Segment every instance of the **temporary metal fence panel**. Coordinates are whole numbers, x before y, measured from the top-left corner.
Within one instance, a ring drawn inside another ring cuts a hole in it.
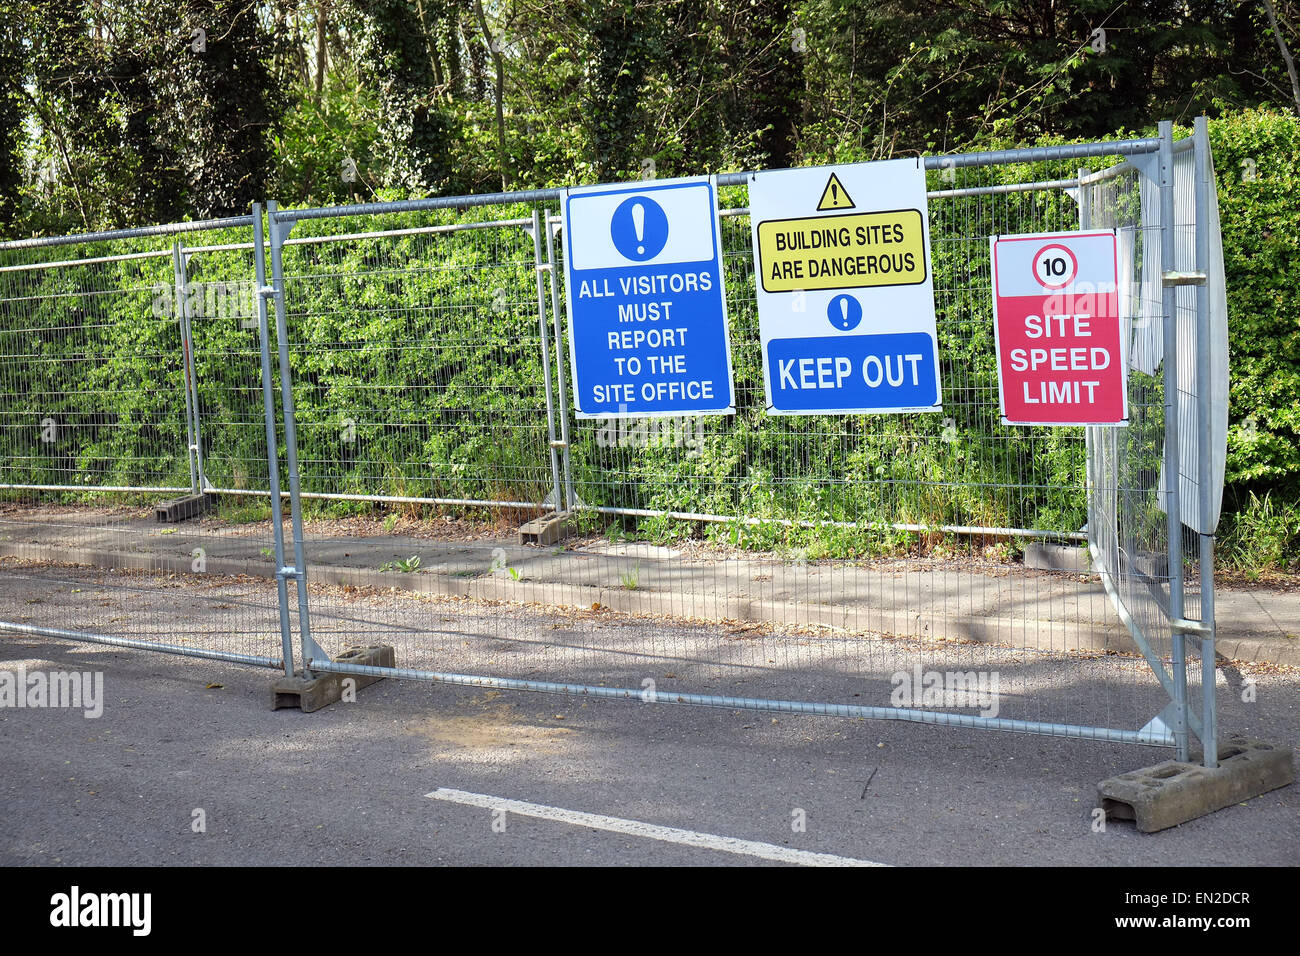
[[[1098,568],[1122,618],[1174,701],[1166,720],[1185,755],[1189,735],[1215,740],[1213,535],[1222,496],[1227,417],[1227,323],[1223,265],[1206,121],[1200,118],[1191,137],[1168,145],[1150,161],[1128,161],[1095,173],[1081,173],[1081,225],[1117,229],[1121,239],[1121,296],[1129,326],[1131,424],[1127,430],[1091,429],[1089,435],[1091,487],[1090,540]],[[1203,747],[1206,765],[1216,764],[1215,750]],[[1188,665],[1188,636],[1196,653]],[[1171,488],[1170,474],[1180,475],[1176,490]],[[1190,705],[1184,717],[1179,702]]]
[[[0,631],[33,638],[60,637],[279,667],[284,665],[281,605],[274,584],[274,533],[269,521],[269,462],[256,304],[255,221],[251,215],[216,221],[0,244],[0,563],[5,614]],[[261,496],[255,500],[228,500],[220,510],[199,519],[165,525],[156,520],[157,503],[201,491],[204,474]],[[196,269],[190,245],[227,246]]]
[[[0,245],[0,399],[0,492],[9,497],[0,524],[7,588],[29,589],[33,609],[0,627],[282,666],[440,680],[452,683],[757,710],[891,719],[1162,745],[1187,753],[1189,734],[1214,733],[1213,668],[1195,665],[1213,656],[1212,534],[1222,476],[1216,420],[1227,380],[1204,344],[1222,340],[1214,305],[1212,177],[1204,130],[1176,145],[1167,123],[1157,139],[925,159],[944,404],[940,415],[773,416],[765,414],[745,174],[718,176],[736,414],[698,418],[578,419],[571,402],[558,189],[311,210],[269,210],[227,221]],[[1000,424],[988,236],[1079,228],[1119,230],[1123,315],[1130,338],[1129,423],[1126,428],[1020,428]],[[144,510],[161,495],[214,492],[217,515],[161,529]],[[519,524],[534,517],[565,519],[569,535],[549,546],[514,542]],[[339,659],[350,645],[394,644],[398,668],[370,669]],[[186,607],[222,611],[193,616],[217,627],[198,633]],[[181,602],[156,597],[162,586],[185,595]]]
[[[637,661],[641,669],[617,675],[636,688],[647,680],[723,697],[779,697],[795,710],[821,712],[830,704],[857,713],[956,723],[971,713],[925,702],[924,683],[957,674],[998,681],[997,718],[985,726],[1133,740],[1167,701],[1142,661],[1116,655],[1123,630],[1084,560],[1074,574],[1025,569],[1024,549],[1082,542],[1088,520],[1085,429],[1026,429],[999,425],[987,236],[1074,229],[1079,207],[1061,189],[1078,166],[1042,152],[1018,168],[954,165],[933,170],[930,221],[944,393],[941,415],[776,417],[765,414],[749,230],[744,189],[723,192],[723,231],[737,398],[735,418],[571,421],[574,497],[584,535],[569,547],[584,558],[588,600],[565,600],[672,619],[732,621],[721,642],[708,626],[644,632],[618,651],[620,662]],[[607,624],[572,627],[575,656],[596,657],[609,645]],[[653,543],[619,541],[630,528]]]
[[[1178,422],[1162,376],[1130,374],[1133,421],[1126,430],[1025,429],[999,425],[987,242],[990,235],[1075,229],[1093,204],[1077,161],[1117,156],[1155,173],[1155,203],[1144,203],[1137,173],[1108,177],[1113,224],[1128,229],[1131,267],[1142,269],[1145,249],[1171,240],[1174,143],[1167,129],[1162,139],[931,159],[931,235],[944,386],[942,415],[770,417],[764,413],[744,175],[719,176],[737,408],[736,416],[649,420],[577,419],[563,378],[568,359],[557,191],[279,213],[281,229],[349,217],[341,242],[393,229],[392,216],[436,215],[456,206],[476,210],[441,226],[506,231],[540,220],[545,234],[531,232],[539,294],[504,338],[498,379],[481,370],[464,380],[488,407],[503,393],[534,413],[535,483],[529,493],[499,497],[487,476],[515,475],[469,444],[441,460],[472,476],[465,490],[390,497],[484,506],[507,530],[519,522],[518,500],[565,509],[573,531],[560,545],[524,547],[484,533],[482,524],[390,523],[392,554],[310,568],[313,631],[335,658],[349,643],[394,643],[400,667],[386,671],[312,658],[313,669],[429,678],[455,683],[779,711],[887,718],[1186,747],[1187,675],[1179,606],[1143,596],[1170,585],[1168,546],[1179,526],[1158,491],[1166,428]],[[380,331],[411,316],[436,316],[447,294],[421,281],[424,272],[457,263],[448,245],[433,255],[388,241],[391,252],[359,269],[325,268],[325,281],[355,281],[348,299],[368,303],[365,320]],[[412,342],[429,356],[412,371],[355,378],[352,398],[327,403],[333,416],[371,409],[385,388],[408,400],[424,394],[439,414],[456,391],[454,372],[437,378],[436,340]],[[499,286],[489,279],[503,257],[473,249],[461,267],[455,327],[477,355]],[[302,335],[339,307],[338,291],[308,305],[308,269],[297,266],[283,276],[291,360],[302,361]],[[1071,571],[1029,570],[1021,556],[1036,545],[1091,542],[1101,581],[1087,558]],[[1159,279],[1127,300],[1131,324],[1172,309]],[[348,557],[346,535],[322,523],[308,527],[310,550]],[[446,448],[476,436],[469,412],[447,421]],[[343,493],[383,500],[372,477]],[[499,442],[515,447],[515,418],[502,415]],[[310,397],[315,379],[295,385],[295,395]],[[303,466],[303,490],[322,476]],[[524,328],[545,357],[529,355]]]

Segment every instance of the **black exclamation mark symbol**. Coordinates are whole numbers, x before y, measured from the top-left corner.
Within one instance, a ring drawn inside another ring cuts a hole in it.
[[[838,198],[838,189],[836,184],[832,181],[830,184],[830,188],[832,193],[832,205],[837,207],[839,203]]]

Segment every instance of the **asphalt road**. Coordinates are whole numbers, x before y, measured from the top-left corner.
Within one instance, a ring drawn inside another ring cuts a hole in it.
[[[78,710],[0,708],[0,864],[156,864],[781,865],[782,848],[892,865],[1293,865],[1300,862],[1300,790],[1293,785],[1158,835],[1143,835],[1124,822],[1094,832],[1095,784],[1105,777],[1167,758],[1165,750],[919,725],[786,716],[479,690],[389,679],[360,691],[359,700],[310,714],[268,707],[273,671],[32,637],[0,638],[0,666],[104,672],[104,715],[89,720]],[[1224,727],[1293,747],[1300,738],[1300,690],[1294,677],[1261,675],[1255,702],[1241,703],[1233,687],[1222,691]],[[602,815],[602,830],[570,812]],[[750,841],[773,849],[726,843],[716,838]],[[512,800],[504,816],[488,806]],[[199,809],[205,832],[194,832]]]

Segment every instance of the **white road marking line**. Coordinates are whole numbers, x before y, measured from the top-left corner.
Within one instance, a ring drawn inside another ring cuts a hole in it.
[[[888,864],[788,848],[776,845],[662,826],[620,818],[571,810],[446,788],[439,788],[427,794],[428,798],[474,806],[490,810],[501,810],[522,815],[711,850],[801,865],[824,866],[882,867]]]

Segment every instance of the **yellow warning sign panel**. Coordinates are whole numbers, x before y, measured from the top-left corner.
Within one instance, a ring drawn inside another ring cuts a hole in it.
[[[832,172],[817,207],[817,211],[838,210],[847,210],[854,207],[854,203],[840,181],[836,174]]]
[[[913,285],[923,283],[927,277],[925,250],[924,218],[917,208],[866,213],[763,221],[757,225],[758,257],[763,291],[780,292]]]

